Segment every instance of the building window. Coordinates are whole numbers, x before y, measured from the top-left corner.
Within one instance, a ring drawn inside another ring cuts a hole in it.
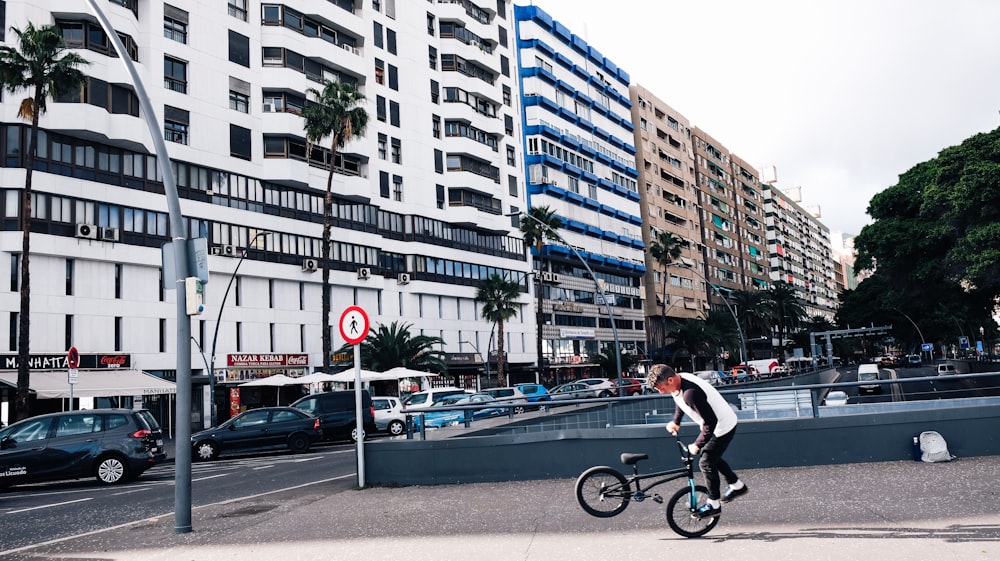
[[[180,109],[169,106],[165,106],[164,111],[164,139],[168,141],[186,145],[189,144],[189,112],[185,110]]]
[[[248,68],[250,67],[250,48],[249,37],[240,34],[230,30],[229,33],[229,61],[239,64]]]
[[[382,96],[376,96],[376,110],[377,120],[384,122],[386,121],[386,98]]]
[[[513,175],[508,175],[508,189],[509,195],[517,197],[519,195],[518,188],[517,177]]]
[[[430,13],[426,13],[427,25],[427,31],[430,36],[435,36],[435,16]]]
[[[241,127],[230,123],[230,155],[234,157],[250,161],[252,154],[251,137],[251,130],[247,128]]]
[[[385,83],[384,62],[376,57],[375,62],[375,79],[376,83],[384,85]]]
[[[381,170],[380,175],[380,196],[383,198],[388,199],[390,195],[389,182],[389,173]]]
[[[229,90],[229,105],[230,109],[238,111],[242,113],[248,113],[249,109],[249,96],[232,90]]]
[[[438,54],[436,48],[432,46],[428,46],[428,54],[429,68],[436,70],[437,68]]]
[[[380,48],[384,48],[384,41],[383,26],[377,22],[373,22],[373,29],[374,32],[373,37],[373,42],[376,47]]]
[[[20,254],[12,254],[10,264],[10,292],[19,292],[20,270]],[[19,202],[17,207],[19,210]],[[14,193],[15,197],[16,199],[16,193]]]
[[[398,70],[396,66],[390,64],[388,67],[388,84],[390,89],[398,91],[399,87],[398,80]]]
[[[401,157],[401,140],[396,138],[392,138],[391,143],[391,159],[392,163],[398,164],[402,164]]]
[[[397,175],[393,175],[393,200],[400,202],[403,200],[403,180],[401,176]]]
[[[390,29],[386,29],[386,49],[392,54],[397,54],[396,41],[396,32]]]
[[[228,14],[243,21],[247,21],[247,0],[228,0]]]
[[[13,351],[17,350],[17,339],[19,331],[19,326],[18,322],[19,316],[19,312],[10,312],[9,339],[9,350]]]
[[[275,351],[275,331],[276,327],[274,323],[269,323],[269,352],[274,353]]]
[[[498,40],[500,45],[506,47],[508,46],[508,37],[506,28],[502,26],[498,26]]]
[[[236,322],[235,329],[236,327],[236,351],[241,353],[243,349],[242,342],[242,322]]]
[[[165,56],[164,59],[164,87],[168,89],[181,93],[187,93],[187,63],[180,60]]]
[[[399,112],[400,106],[398,102],[394,101],[389,101],[389,119],[390,125],[398,127],[400,126],[400,117]]]
[[[511,88],[506,85],[502,85],[503,104],[510,107],[512,102],[511,98],[512,98]]]
[[[434,138],[441,139],[441,120],[440,116],[436,115],[432,115],[432,133]]]
[[[73,315],[65,315],[65,324],[64,333],[65,335],[64,348],[68,349],[73,346]]]
[[[123,317],[114,317],[114,352],[121,352],[123,347],[122,343],[123,325]]]
[[[445,205],[445,187],[442,185],[436,185],[436,201],[438,209],[443,209]]]
[[[164,21],[163,25],[164,31],[164,37],[185,44],[187,43],[188,21],[188,12],[164,3]]]
[[[570,175],[568,178],[568,185],[571,192],[579,194],[579,179]]]
[[[506,150],[507,162],[510,166],[516,165],[515,156],[515,151],[513,146],[506,146]]]
[[[242,284],[241,277],[236,276],[235,281],[234,291],[235,305],[238,307],[242,305]]]
[[[437,104],[439,103],[440,93],[439,83],[434,80],[430,80],[431,97],[432,103]]]
[[[383,160],[387,160],[387,147],[388,137],[384,134],[378,133],[378,155],[379,159]]]
[[[435,172],[440,174],[444,174],[444,156],[442,150],[434,149],[434,160]]]
[[[73,287],[74,267],[75,261],[72,259],[66,259],[65,267],[65,295],[69,296],[73,296]]]
[[[115,278],[114,299],[121,299],[122,297],[123,269],[123,265],[119,263],[116,263],[114,272]]]

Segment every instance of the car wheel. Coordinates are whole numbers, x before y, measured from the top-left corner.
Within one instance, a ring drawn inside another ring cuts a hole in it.
[[[217,444],[211,441],[200,441],[194,447],[194,457],[198,460],[213,460],[217,458],[219,454],[219,448]]]
[[[351,433],[351,438],[353,442],[357,442],[358,440],[358,431],[356,426],[352,428]],[[365,432],[362,429],[362,438],[365,438],[366,436]]]
[[[308,451],[310,447],[310,443],[309,438],[305,435],[300,433],[298,434],[294,434],[289,438],[288,447],[291,452],[296,454]]]
[[[610,397],[613,395],[610,391],[606,390],[599,392],[598,398],[605,398]]]
[[[128,469],[125,463],[119,456],[114,455],[102,456],[98,461],[95,471],[95,475],[99,483],[107,485],[112,485],[122,482],[128,478]]]
[[[513,409],[514,414],[523,414],[526,410],[527,409],[523,406],[514,406]]]
[[[389,433],[394,436],[399,436],[405,432],[405,425],[402,421],[394,420],[389,423],[387,429]]]

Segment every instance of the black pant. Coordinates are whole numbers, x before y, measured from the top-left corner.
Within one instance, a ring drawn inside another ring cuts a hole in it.
[[[739,478],[722,457],[736,433],[736,427],[722,436],[711,436],[702,449],[699,463],[699,467],[705,477],[710,499],[717,500],[721,498],[720,485],[720,472],[729,484],[735,483]]]

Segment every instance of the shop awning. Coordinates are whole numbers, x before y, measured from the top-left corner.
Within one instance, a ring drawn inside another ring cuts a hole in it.
[[[109,369],[107,370],[79,371],[79,379],[73,390],[73,398],[88,397],[134,396],[176,393],[176,384],[135,369]],[[59,371],[34,371],[30,372],[29,387],[38,399],[69,398],[68,374],[66,370]],[[16,388],[17,382],[17,372],[1,372],[0,380]]]

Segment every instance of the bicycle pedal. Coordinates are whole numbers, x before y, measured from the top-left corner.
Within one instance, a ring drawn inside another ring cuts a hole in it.
[[[660,495],[656,494],[654,494],[654,496],[652,498],[656,503],[661,504],[663,503],[663,499]]]

